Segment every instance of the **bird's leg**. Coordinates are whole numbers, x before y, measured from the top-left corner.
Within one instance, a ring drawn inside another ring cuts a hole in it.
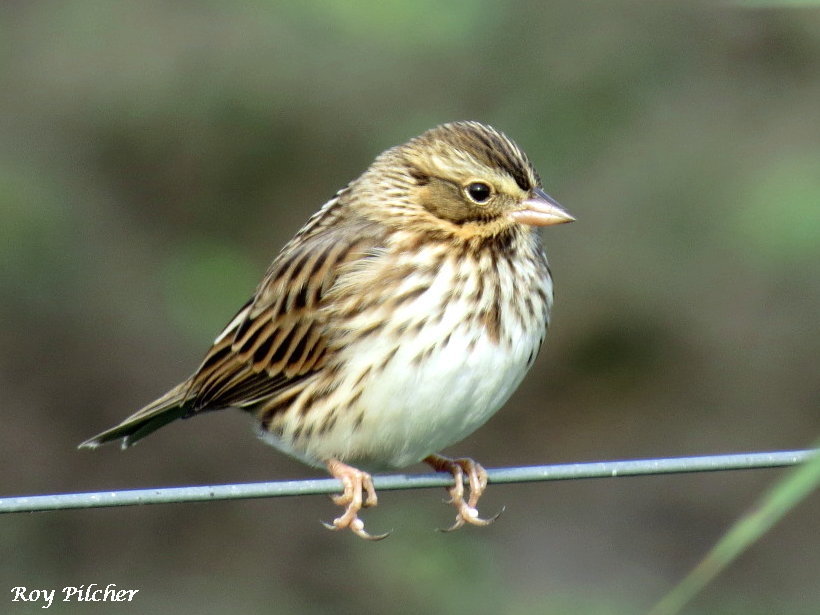
[[[344,484],[344,491],[341,495],[331,496],[334,503],[345,508],[345,512],[331,524],[323,523],[327,528],[332,530],[349,529],[361,538],[372,540],[379,540],[385,538],[390,532],[380,535],[372,535],[365,531],[363,521],[358,518],[358,512],[364,507],[371,507],[376,506],[378,500],[370,474],[332,458],[325,464],[332,477],[339,479]],[[363,491],[367,497],[363,500]]]
[[[468,458],[450,458],[436,454],[425,457],[424,462],[428,464],[436,471],[452,473],[454,480],[454,486],[447,488],[451,498],[449,502],[453,504],[457,511],[456,520],[453,526],[443,531],[452,531],[461,527],[466,523],[479,526],[484,526],[494,522],[498,515],[488,519],[483,519],[479,517],[476,506],[487,485],[487,473],[481,465]],[[465,502],[464,496],[464,486],[463,481],[465,472],[469,481],[469,496]]]

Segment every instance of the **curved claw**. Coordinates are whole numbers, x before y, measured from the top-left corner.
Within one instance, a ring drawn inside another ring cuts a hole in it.
[[[391,530],[382,534],[374,535],[367,532],[364,528],[364,524],[357,516],[347,525],[340,524],[336,526],[336,522],[340,519],[335,520],[333,524],[322,521],[320,521],[324,527],[335,532],[342,529],[348,529],[361,538],[373,541],[378,541],[388,537],[394,532]]]
[[[502,515],[506,507],[502,507],[500,511],[490,518],[479,518],[477,509],[467,506],[465,511],[460,510],[456,517],[456,520],[452,526],[448,528],[440,528],[436,530],[445,533],[452,532],[462,527],[466,524],[464,523],[481,527],[489,525],[496,521]]]

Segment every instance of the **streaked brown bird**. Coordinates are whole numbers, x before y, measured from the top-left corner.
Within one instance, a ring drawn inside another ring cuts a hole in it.
[[[125,448],[173,420],[233,406],[255,414],[265,441],[312,466],[323,467],[342,482],[345,491],[333,501],[346,509],[328,528],[349,529],[362,538],[381,538],[367,533],[358,515],[361,507],[376,506],[377,498],[369,471],[396,469],[421,461],[455,476],[449,491],[457,513],[453,530],[466,523],[483,526],[493,520],[481,519],[475,507],[488,482],[486,472],[473,460],[444,458],[436,452],[466,437],[490,418],[512,394],[532,364],[545,337],[552,301],[552,278],[536,227],[565,223],[574,219],[541,189],[539,177],[521,149],[499,131],[474,121],[443,124],[379,155],[369,168],[322,207],[278,254],[255,293],[218,336],[194,375],[116,426],[80,444],[90,448],[119,439]],[[466,474],[470,486],[466,494],[463,483]]]

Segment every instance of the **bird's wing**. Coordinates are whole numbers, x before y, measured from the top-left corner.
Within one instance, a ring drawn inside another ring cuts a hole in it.
[[[205,411],[228,407],[251,407],[260,402],[273,402],[280,406],[286,405],[326,363],[332,353],[329,343],[334,330],[325,320],[323,307],[325,296],[335,283],[342,267],[374,256],[384,239],[384,229],[378,225],[345,214],[345,208],[339,201],[343,191],[324,206],[283,249],[274,261],[253,296],[239,311],[217,338],[196,373],[164,395],[125,419],[118,425],[84,442],[79,446],[92,448],[121,438],[123,447],[127,447],[171,421]]]
[[[187,396],[188,414],[230,406],[249,407],[274,396],[290,392],[323,367],[329,358],[329,330],[322,311],[323,299],[335,282],[341,266],[373,255],[381,236],[369,223],[337,221],[324,209],[320,220],[312,220],[282,251],[271,266],[252,299],[241,309],[215,341],[198,370],[191,378]]]

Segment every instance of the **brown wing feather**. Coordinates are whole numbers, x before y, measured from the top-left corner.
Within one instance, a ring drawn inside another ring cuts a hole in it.
[[[295,237],[283,250],[271,266],[252,300],[246,304],[219,337],[190,381],[188,396],[190,403],[188,414],[230,406],[247,407],[273,397],[289,397],[289,389],[298,388],[324,365],[328,358],[328,336],[332,334],[323,318],[322,299],[335,281],[340,267],[346,263],[368,256],[379,243],[380,235],[370,223],[362,222],[342,229],[326,224],[315,224]]]
[[[355,260],[372,256],[385,237],[385,229],[377,224],[342,214],[343,191],[311,218],[275,259],[253,297],[241,309],[218,337],[195,374],[160,398],[125,419],[118,425],[84,442],[81,447],[95,447],[106,442],[122,439],[123,447],[128,446],[171,421],[205,411],[233,406],[250,407],[264,402],[267,407],[286,408],[330,358],[329,342],[335,330],[324,321],[323,299],[338,278],[340,267]]]

